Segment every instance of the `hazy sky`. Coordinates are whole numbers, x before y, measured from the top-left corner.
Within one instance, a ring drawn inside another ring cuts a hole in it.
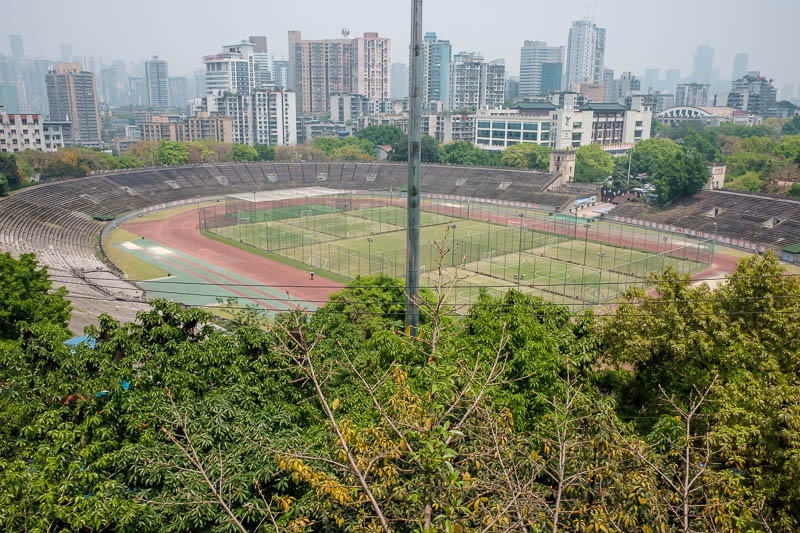
[[[554,45],[566,45],[570,22],[588,14],[607,31],[606,66],[619,72],[628,70],[640,75],[649,67],[671,68],[680,68],[684,76],[691,73],[693,54],[698,44],[708,42],[715,50],[715,66],[723,79],[730,77],[733,57],[739,50],[750,53],[750,68],[775,79],[777,88],[788,82],[800,84],[800,61],[796,60],[800,44],[800,0],[506,0],[501,2],[482,0],[425,0],[423,26],[425,31],[434,31],[453,44],[454,51],[474,50],[483,52],[487,59],[505,58],[508,74],[518,75],[520,47],[524,40],[542,40]],[[216,52],[221,45],[234,43],[250,35],[266,35],[276,59],[287,52],[287,29],[301,30],[306,38],[337,38],[342,28],[349,28],[352,36],[373,30],[392,39],[393,60],[406,62],[409,38],[410,0],[309,0],[269,1],[137,0],[124,2],[117,0],[3,0],[0,51],[9,52],[8,32],[23,34],[26,55],[58,57],[60,43],[72,43],[75,55],[100,56],[106,64],[112,60],[139,61],[155,54],[168,61],[171,75],[187,74],[202,66],[201,56]]]

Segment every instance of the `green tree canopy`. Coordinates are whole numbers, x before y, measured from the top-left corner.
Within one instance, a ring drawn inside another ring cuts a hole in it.
[[[506,167],[535,169],[545,171],[549,169],[550,148],[533,143],[520,143],[511,146],[504,150],[500,158],[500,165]]]
[[[248,145],[244,145],[239,143],[234,143],[232,148],[233,152],[233,157],[235,161],[242,161],[247,162],[256,161],[259,155],[257,151],[254,147]]]
[[[18,187],[21,183],[21,176],[17,164],[17,160],[15,154],[0,153],[0,174],[3,174],[6,178],[8,184],[12,189]]]
[[[270,161],[275,160],[276,155],[275,148],[271,146],[262,144],[256,144],[255,146],[258,156],[257,161]]]
[[[423,134],[421,138],[421,161],[424,163],[435,163],[439,161],[439,144],[436,139],[428,135]],[[407,161],[408,147],[408,140],[406,135],[403,139],[392,145],[392,150],[389,157],[390,161]]]
[[[370,126],[361,130],[356,133],[356,137],[360,139],[366,139],[372,142],[374,146],[385,145],[393,146],[404,138],[406,134],[399,127],[385,125],[379,126]]]
[[[189,159],[189,153],[187,148],[183,143],[175,141],[161,141],[156,152],[156,159],[159,165],[182,165],[188,163]]]
[[[787,192],[787,195],[795,198],[800,197],[800,183],[793,183],[789,188]]]
[[[486,152],[474,146],[470,143],[466,141],[457,141],[453,143],[442,145],[439,149],[439,161],[444,164],[448,164],[470,166],[488,166],[489,158]]]
[[[576,152],[575,181],[593,183],[600,182],[604,180],[613,173],[614,167],[614,162],[611,156],[597,144],[591,144],[578,148]]]

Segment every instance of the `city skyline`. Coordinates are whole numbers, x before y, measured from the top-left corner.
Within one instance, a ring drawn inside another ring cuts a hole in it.
[[[683,78],[691,76],[697,46],[708,43],[714,50],[714,68],[723,80],[729,77],[736,53],[749,53],[749,70],[760,70],[781,85],[800,82],[800,65],[785,60],[780,51],[797,49],[798,39],[790,26],[800,12],[798,4],[790,0],[771,0],[767,7],[742,18],[734,4],[746,5],[740,0],[726,2],[712,1],[699,4],[676,0],[669,11],[658,9],[658,20],[651,16],[658,3],[621,0],[611,6],[599,0],[588,8],[585,1],[570,0],[556,7],[511,0],[502,11],[473,0],[466,0],[457,12],[444,5],[426,4],[422,29],[437,32],[452,42],[454,53],[465,50],[479,51],[488,60],[504,58],[508,74],[519,74],[519,50],[525,40],[547,41],[550,46],[566,46],[571,22],[589,16],[608,32],[605,65],[618,71],[631,71],[641,76],[647,68],[672,69],[679,68]],[[298,28],[311,39],[338,38],[340,28],[348,28],[353,36],[373,31],[394,40],[391,62],[407,62],[409,6],[398,4],[398,17],[375,17],[370,3],[360,0],[334,5],[313,0],[272,13],[264,5],[253,2],[239,2],[236,9],[203,18],[201,9],[187,10],[188,2],[180,1],[157,5],[163,16],[153,19],[147,16],[152,0],[143,0],[135,9],[123,8],[126,25],[107,24],[107,6],[96,0],[86,1],[79,14],[66,5],[40,1],[13,4],[5,11],[16,24],[0,35],[0,52],[10,54],[9,34],[23,35],[25,52],[28,56],[59,58],[61,44],[71,45],[76,56],[100,56],[105,65],[118,58],[128,62],[141,62],[156,54],[167,61],[175,75],[190,75],[202,65],[202,55],[224,43],[235,43],[249,35],[266,35],[270,43],[270,56],[287,58],[287,31]],[[96,22],[95,31],[72,34],[57,28],[75,28],[80,15],[82,26]],[[174,32],[176,19],[193,28],[192,32]],[[40,24],[21,27],[18,22],[35,18]],[[753,32],[753,26],[770,27],[770,32]],[[530,16],[507,17],[509,10]],[[238,16],[245,11],[249,14],[244,22]],[[490,35],[486,30],[495,27],[498,34]]]

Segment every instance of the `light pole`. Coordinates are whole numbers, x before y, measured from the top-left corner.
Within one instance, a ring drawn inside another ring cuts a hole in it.
[[[368,271],[369,275],[372,275],[371,270],[371,245],[374,240],[372,237],[367,237],[368,247]]]
[[[449,227],[451,228],[452,232],[451,258],[451,266],[454,266],[455,257],[456,249],[455,251],[456,246],[455,235],[456,224],[455,223],[451,223]]]
[[[518,290],[520,289],[521,281],[521,263],[522,243],[522,239],[523,223],[524,213],[519,212],[518,216],[520,217],[520,237],[519,241],[518,262],[518,267],[517,280]]]
[[[600,271],[599,274],[598,289],[598,293],[597,295],[598,303],[601,299],[602,282],[603,266],[603,258],[605,254],[603,251],[598,252],[599,263],[599,267]]]
[[[633,153],[635,149],[635,142],[629,153],[629,163],[627,177],[626,185],[626,189],[629,188],[629,184],[631,172],[632,156]]]

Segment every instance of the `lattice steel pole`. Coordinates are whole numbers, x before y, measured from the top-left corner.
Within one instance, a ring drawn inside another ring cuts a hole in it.
[[[409,335],[416,336],[419,319],[418,297],[419,293],[420,213],[420,176],[421,154],[421,107],[422,79],[422,0],[412,0],[410,61],[408,160],[407,197],[407,255],[406,278],[406,325]]]

